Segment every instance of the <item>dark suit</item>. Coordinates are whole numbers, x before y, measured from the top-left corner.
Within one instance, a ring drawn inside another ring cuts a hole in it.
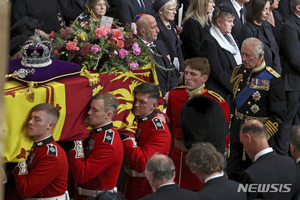
[[[153,42],[156,46],[157,47],[153,50],[156,52],[156,50],[158,54],[162,56],[162,57],[153,54],[153,56],[156,62],[163,67],[168,68],[166,69],[171,69],[173,68],[175,70],[167,71],[157,66],[155,67],[159,83],[159,85],[163,98],[165,95],[165,93],[173,89],[173,88],[178,86],[178,79],[180,75],[179,73],[171,63],[171,61],[167,58],[169,57],[170,58],[167,48],[164,42],[159,40],[157,40]]]
[[[300,95],[300,58],[299,54],[300,50],[300,19],[295,14],[291,14],[290,19],[286,20],[283,25],[280,33],[281,37],[281,44],[280,42],[281,50],[281,54],[282,67],[283,71],[282,73],[282,77],[284,81],[285,87],[287,106],[287,113],[284,124],[282,133],[287,133],[281,136],[282,142],[281,147],[287,154],[289,145],[289,134],[291,130],[292,123],[300,107],[300,101],[299,103]]]
[[[144,1],[145,9],[147,10],[145,10],[139,5],[138,0],[118,0],[120,1],[119,4],[120,22],[125,24],[127,23],[131,24],[133,21],[136,15],[137,15],[141,13],[149,14],[154,16],[154,12],[152,8],[152,0],[142,0]]]
[[[279,50],[271,28],[271,25],[267,22],[263,22],[262,26],[257,25],[251,22],[247,22],[243,27],[241,31],[240,30],[239,41],[239,45],[241,46],[244,40],[251,37],[255,37],[259,39],[264,45],[264,58],[266,62],[266,65],[272,67],[277,73],[281,74],[282,71],[280,61],[279,54]],[[262,27],[263,31],[260,31]]]
[[[174,184],[170,185],[168,185],[158,188],[156,192],[152,194],[150,194],[140,199],[141,200],[165,200],[169,199],[176,200],[198,200],[199,198],[197,193],[195,192],[183,189],[181,189],[178,185]]]
[[[183,26],[183,30],[181,34],[182,46],[182,54],[183,52],[184,59],[188,59],[196,57],[199,57],[200,53],[200,46],[202,38],[207,34],[209,34],[209,30],[211,26],[211,22],[210,22],[203,27],[201,25],[198,21],[191,17],[184,22]]]
[[[281,16],[283,20],[284,21],[288,19],[289,19],[290,14],[292,13],[290,9],[290,1],[288,0],[281,0],[279,4],[279,5],[278,9],[277,9]]]
[[[224,5],[232,9],[234,16],[235,17],[233,23],[234,23],[234,27],[233,25],[231,32],[232,35],[235,39],[238,44],[239,38],[239,34],[243,26],[242,22],[241,21],[239,15],[236,10],[234,6],[231,1],[232,0],[226,0],[222,2],[221,5]],[[243,6],[243,17],[244,17],[243,19],[245,20],[246,8],[247,10],[246,6]],[[245,21],[243,22],[245,23]]]
[[[294,161],[291,157],[283,156],[279,155],[274,152],[270,152],[261,156],[242,174],[241,178],[241,182],[244,184],[258,183],[265,184],[278,184],[278,191],[280,187],[279,184],[292,184],[287,187],[292,190],[289,192],[252,192],[247,193],[248,199],[253,199],[258,198],[258,199],[287,200],[292,199],[296,192],[297,179],[296,166]],[[282,186],[282,191],[289,191],[286,187]],[[270,191],[274,191],[270,185]]]
[[[277,10],[273,10],[272,12],[274,17],[275,27],[271,25],[271,28],[276,41],[279,47],[280,43],[280,33],[283,23],[283,22],[282,18],[280,14]]]
[[[212,179],[205,183],[201,190],[198,192],[199,196],[199,199],[210,200],[220,200],[218,199],[227,200],[234,200],[232,199],[241,200],[246,200],[246,193],[242,192],[236,192],[238,191],[239,183],[231,180],[229,180],[224,176]]]
[[[80,14],[84,12],[84,5],[81,5],[81,4],[80,0],[59,0],[59,2],[63,10],[64,16],[65,22],[66,20],[66,25],[69,26],[70,22],[70,21],[74,21]],[[86,3],[87,0],[85,0]]]
[[[201,42],[200,57],[204,57],[208,59],[210,66],[210,74],[206,84],[207,89],[211,90],[221,95],[227,102],[230,108],[232,101],[232,94],[233,86],[230,82],[230,78],[233,70],[237,65],[233,55],[228,51],[220,47],[217,41],[211,34],[206,34]]]

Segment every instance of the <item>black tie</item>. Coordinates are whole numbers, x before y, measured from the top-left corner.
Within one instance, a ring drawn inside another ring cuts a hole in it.
[[[146,12],[146,10],[145,5],[143,0],[138,0],[140,4],[140,5],[144,12]]]
[[[244,16],[243,15],[243,8],[244,10],[243,6],[240,10],[240,18],[242,25],[244,24],[243,21]]]

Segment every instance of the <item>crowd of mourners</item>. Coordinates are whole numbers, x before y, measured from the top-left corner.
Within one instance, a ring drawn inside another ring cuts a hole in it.
[[[126,199],[130,200],[189,199],[300,199],[300,95],[300,0],[178,0],[86,0],[11,0],[10,59],[20,58],[20,47],[37,32],[43,37],[48,37],[52,31],[59,32],[64,26],[68,26],[80,15],[79,21],[101,21],[103,16],[109,16],[124,24],[137,23],[137,37],[149,46],[156,63],[156,72],[160,88],[151,83],[140,84],[133,90],[134,100],[132,111],[137,120],[137,131],[134,137],[123,134],[113,127],[112,121],[118,107],[118,99],[109,93],[99,93],[92,97],[87,114],[89,123],[93,128],[91,136],[83,141],[75,140],[67,153],[52,137],[52,131],[59,117],[59,111],[50,104],[42,104],[34,106],[30,114],[28,125],[28,136],[33,138],[35,143],[26,161],[17,164],[6,184],[6,199],[50,200],[59,199]],[[160,93],[163,97],[165,110],[161,112],[157,110]],[[183,23],[177,23],[181,15]]]

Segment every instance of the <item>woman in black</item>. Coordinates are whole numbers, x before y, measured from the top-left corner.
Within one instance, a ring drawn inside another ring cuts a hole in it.
[[[268,22],[270,23],[273,34],[277,43],[278,45],[280,41],[280,32],[283,22],[283,21],[280,14],[276,9],[278,8],[280,0],[271,0],[270,13],[269,17],[267,19]]]
[[[173,22],[175,15],[177,12],[177,1],[175,0],[156,0],[153,4],[153,8],[156,13],[156,17],[157,25],[160,31],[158,35],[158,39],[164,41],[167,47],[170,54],[171,60],[174,65],[178,71],[182,72],[184,71],[183,64],[183,57],[181,49],[182,42],[179,37],[177,28],[174,22]],[[179,29],[180,30],[181,26]]]
[[[247,9],[246,16],[247,23],[243,27],[240,33],[239,38],[239,43],[241,46],[243,42],[246,38],[253,37],[257,37],[260,41],[264,43],[264,56],[266,65],[272,67],[277,73],[281,74],[282,71],[280,62],[279,53],[278,47],[272,31],[271,26],[266,20],[270,15],[270,0],[251,0],[248,5]]]
[[[101,22],[102,15],[103,16],[104,16],[106,12],[109,7],[107,0],[88,0],[85,5],[85,10],[84,15],[79,17],[79,19],[80,21],[89,22],[91,18],[91,20]],[[88,10],[91,9],[92,13]]]
[[[209,30],[211,26],[211,16],[209,15],[212,11],[215,4],[213,0],[192,0],[183,21],[183,30],[181,35],[181,39],[183,43],[182,48],[184,59],[188,59],[196,57],[199,57],[200,49],[200,43],[203,37],[207,34],[209,34]]]

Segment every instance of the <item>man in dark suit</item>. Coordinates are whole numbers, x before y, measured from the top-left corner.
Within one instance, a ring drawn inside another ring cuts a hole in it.
[[[243,125],[240,132],[240,140],[243,144],[245,150],[253,163],[247,170],[245,170],[241,177],[241,181],[248,190],[247,193],[248,199],[270,199],[275,200],[292,199],[297,190],[297,175],[295,163],[291,157],[278,155],[268,144],[268,132],[264,124],[257,120],[250,120]],[[256,187],[251,187],[254,183]]]
[[[300,180],[300,126],[294,126],[292,129],[290,136],[290,152],[293,158],[295,159],[296,163],[296,168],[298,176],[298,180]],[[296,196],[300,199],[300,189],[298,186],[298,191]]]
[[[299,1],[291,0],[290,2],[292,13],[289,19],[285,21],[282,27],[281,32],[281,51],[282,73],[282,77],[284,81],[285,86],[284,88],[286,97],[287,107],[287,111],[282,133],[286,133],[280,136],[282,142],[280,144],[281,149],[286,156],[288,154],[289,134],[291,130],[292,123],[300,120],[295,120],[298,116],[298,112],[300,108],[300,58],[299,54],[300,50],[300,6]],[[300,124],[292,124],[295,125],[300,125]]]
[[[235,17],[233,22],[234,24],[234,26],[232,28],[231,33],[237,43],[238,41],[238,37],[241,29],[246,22],[245,16],[247,8],[246,8],[245,4],[251,0],[226,0],[222,2],[221,5],[224,5],[232,9],[234,16]]]
[[[196,174],[200,181],[205,184],[199,192],[199,199],[212,200],[219,200],[217,199],[228,200],[236,199],[241,200],[246,200],[246,194],[243,192],[238,192],[239,183],[227,179],[223,172],[224,168],[224,159],[221,153],[218,152],[214,146],[210,143],[204,143],[200,142],[193,145],[191,149],[190,148],[186,157],[186,162],[192,172]]]
[[[118,0],[120,1],[119,4],[120,22],[125,24],[128,23],[130,24],[134,20],[135,16],[141,13],[149,14],[154,16],[154,12],[152,8],[152,0]]]
[[[146,196],[139,200],[163,200],[167,199],[178,200],[184,200],[186,199],[191,200],[195,200],[199,199],[198,194],[195,192],[183,189],[174,183],[175,173],[175,167],[173,162],[168,156],[161,154],[155,154],[150,158],[146,164],[146,175],[149,182],[152,188],[154,193]]]
[[[180,76],[180,74],[175,68],[171,62],[170,58],[169,53],[165,44],[163,41],[157,40],[157,35],[159,31],[155,18],[152,16],[147,14],[143,14],[145,15],[137,16],[135,19],[137,27],[137,35],[146,43],[153,46],[151,50],[156,63],[155,67],[159,83],[159,85],[163,98],[167,92],[174,88],[178,86],[178,79]]]

